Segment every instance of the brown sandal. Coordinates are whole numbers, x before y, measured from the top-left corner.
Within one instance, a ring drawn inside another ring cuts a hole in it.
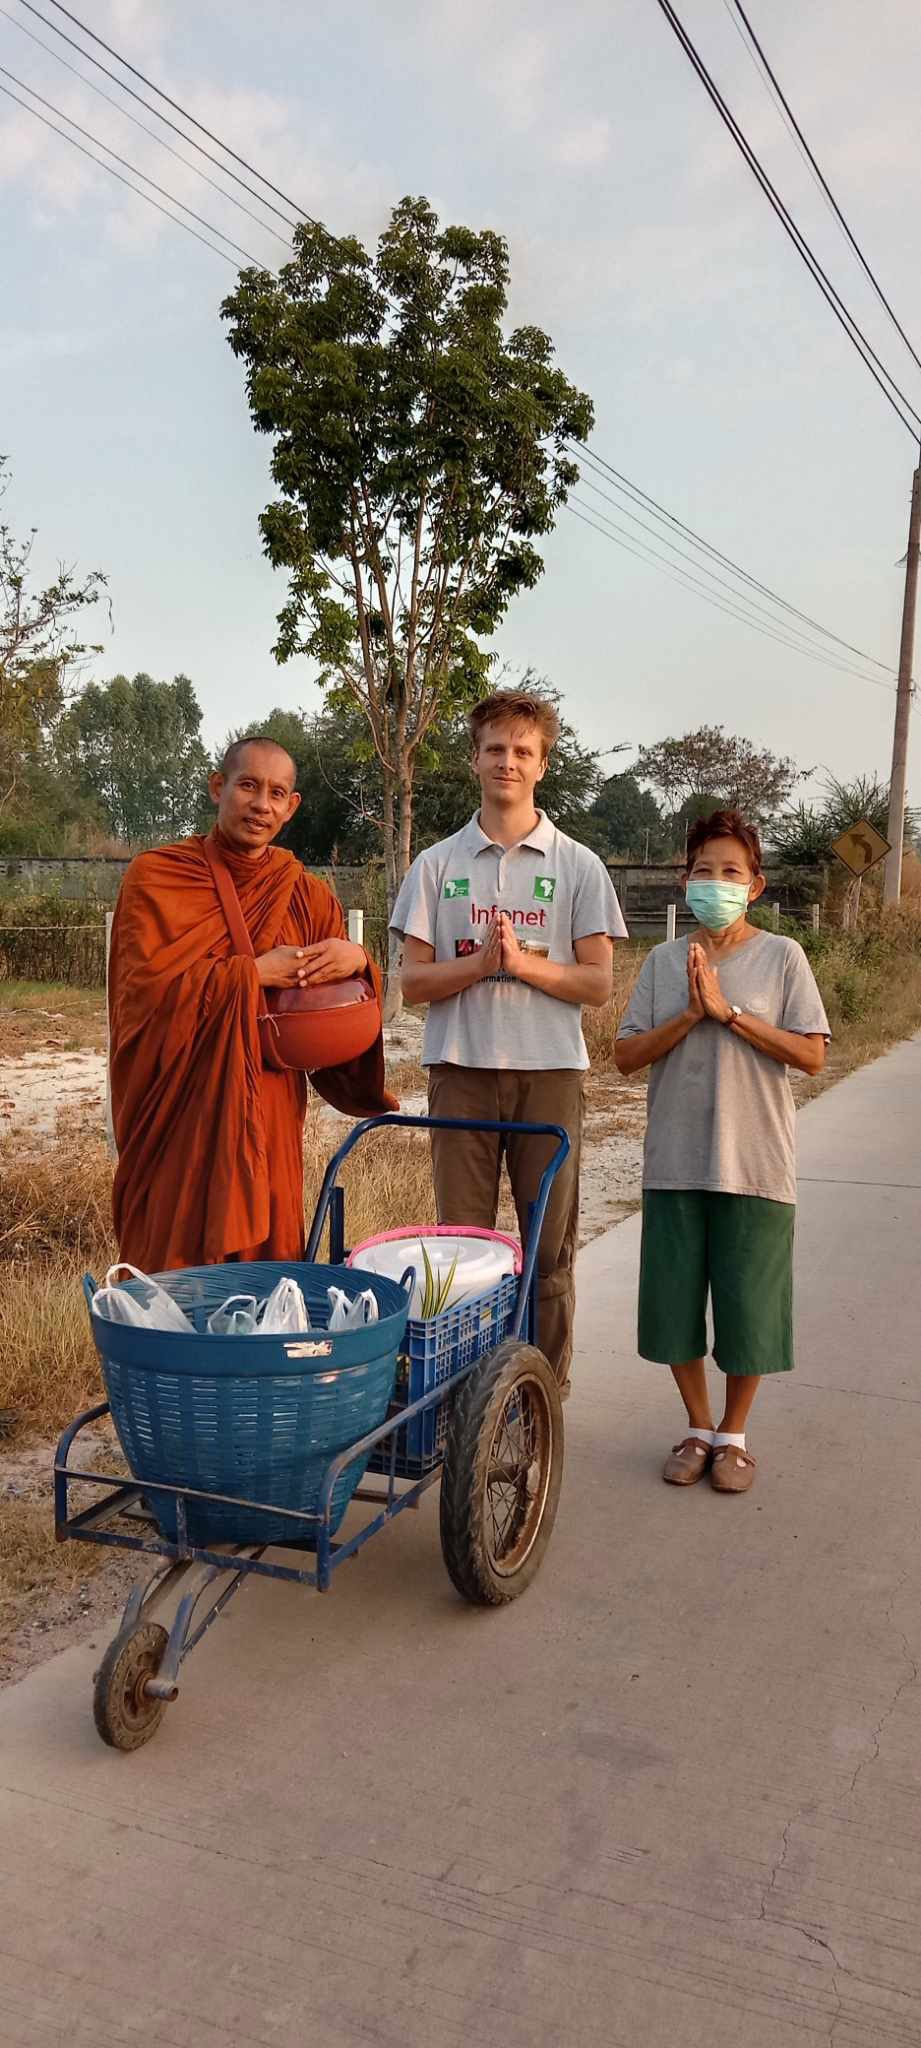
[[[722,1445],[715,1448],[710,1472],[711,1484],[714,1490],[729,1493],[743,1493],[751,1488],[755,1474],[756,1460],[748,1451],[734,1445]]]
[[[711,1448],[692,1432],[672,1449],[664,1464],[662,1476],[667,1483],[683,1486],[691,1485],[703,1478],[710,1467],[712,1453]]]

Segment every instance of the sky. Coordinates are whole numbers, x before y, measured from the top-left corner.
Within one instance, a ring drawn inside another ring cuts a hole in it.
[[[316,0],[310,9],[246,0],[75,0],[80,18],[312,214],[371,246],[403,194],[424,192],[444,219],[502,231],[511,251],[510,323],[535,322],[551,334],[563,371],[594,398],[597,452],[763,582],[895,670],[910,489],[917,451],[844,337],[728,138],[653,0],[582,0],[579,8],[489,0]],[[36,526],[35,568],[51,574],[60,560],[107,573],[113,622],[99,614],[97,680],[121,672],[192,676],[210,743],[277,704],[315,709],[321,700],[306,661],[277,666],[270,651],[286,585],[262,557],[257,518],[271,494],[268,444],[254,434],[218,309],[242,256],[227,263],[121,187],[8,99],[0,98],[0,440],[13,476],[3,514],[18,533]],[[543,546],[546,572],[535,590],[516,599],[494,644],[503,662],[548,677],[585,742],[602,751],[625,745],[612,770],[664,735],[718,722],[813,769],[812,780],[890,772],[893,692],[825,667],[750,630],[565,512]],[[921,353],[921,216],[916,199],[921,16],[913,0],[877,0],[870,20],[864,0],[750,0],[748,11],[823,169],[902,323]],[[910,399],[921,408],[921,374],[878,305],[762,84],[726,0],[679,0],[680,15],[821,261]],[[237,193],[262,219],[251,222],[22,33],[27,28],[220,182],[228,183],[15,0],[0,0],[0,63],[265,264],[285,258],[266,206]],[[915,718],[909,765],[910,800],[921,800],[921,721]],[[48,19],[86,41],[46,0],[35,0]]]

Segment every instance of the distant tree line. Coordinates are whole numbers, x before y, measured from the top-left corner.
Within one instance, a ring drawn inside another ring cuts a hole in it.
[[[34,533],[24,542],[0,519],[0,855],[94,850],[107,840],[134,849],[205,829],[213,816],[206,780],[228,741],[255,729],[275,736],[297,763],[302,805],[286,830],[285,841],[307,865],[383,863],[388,841],[389,785],[365,710],[345,696],[327,696],[317,713],[276,708],[227,734],[215,756],[202,738],[202,712],[193,683],[186,674],[160,681],[145,673],[86,682],[86,667],[104,651],[80,633],[84,617],[107,600],[105,577],[97,570],[81,579],[66,566],[42,589],[30,567]],[[718,805],[735,805],[762,827],[767,845],[788,865],[828,863],[834,838],[861,815],[885,831],[889,792],[871,776],[848,785],[828,779],[818,804],[791,803],[793,792],[811,771],[715,724],[640,747],[632,767],[606,775],[607,752],[588,748],[565,716],[540,795],[555,822],[607,858],[651,862],[681,860],[689,822]],[[442,714],[430,722],[417,749],[410,853],[453,832],[473,810],[476,794],[464,704],[448,694]],[[548,681],[528,671],[518,682],[561,700]],[[917,815],[908,814],[907,838],[917,844]],[[0,459],[0,500],[7,479]]]

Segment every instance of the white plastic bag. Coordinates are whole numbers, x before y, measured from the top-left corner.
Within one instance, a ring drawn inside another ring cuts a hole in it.
[[[125,1261],[109,1268],[104,1285],[95,1292],[92,1305],[94,1312],[104,1319],[136,1327],[169,1331],[186,1335],[195,1335],[194,1326],[168,1293],[147,1275]],[[129,1274],[149,1291],[143,1302],[117,1282],[117,1274]]]
[[[303,1332],[310,1329],[309,1316],[302,1291],[298,1283],[291,1276],[283,1276],[265,1302],[258,1324],[258,1332],[268,1334],[287,1334]]]
[[[352,1299],[340,1288],[330,1286],[327,1291],[331,1309],[328,1328],[332,1332],[356,1329],[377,1322],[379,1315],[378,1302],[372,1290],[367,1289]]]
[[[238,1294],[230,1297],[208,1317],[207,1328],[209,1333],[220,1336],[249,1336],[256,1333],[258,1306],[256,1296]]]

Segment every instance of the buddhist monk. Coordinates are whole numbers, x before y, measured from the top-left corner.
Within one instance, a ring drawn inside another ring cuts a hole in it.
[[[113,924],[109,984],[112,1113],[118,1158],[112,1203],[120,1257],[149,1272],[234,1260],[299,1259],[304,1249],[303,1147],[307,1076],[262,1067],[257,1015],[262,991],[366,976],[377,986],[376,972],[363,949],[346,938],[341,907],[324,882],[308,873],[294,855],[271,844],[299,805],[295,764],[280,745],[260,737],[232,744],[208,786],[217,811],[214,836],[234,881],[256,957],[240,956],[233,946],[200,835],[138,855],[125,872]],[[381,1038],[363,1058],[316,1075],[313,1085],[336,1107],[360,1115],[398,1106],[385,1092]]]

